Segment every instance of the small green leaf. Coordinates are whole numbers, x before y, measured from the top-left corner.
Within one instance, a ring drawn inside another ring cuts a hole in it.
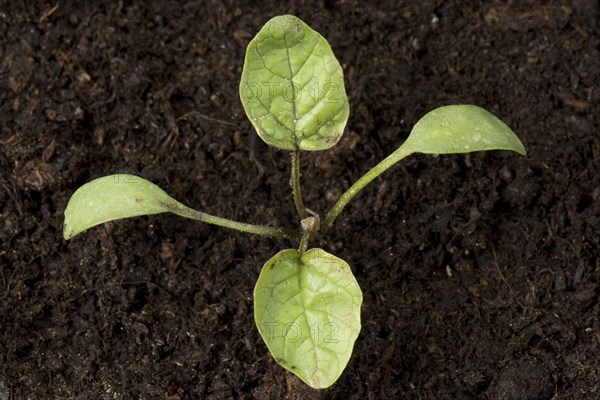
[[[117,174],[98,178],[80,187],[71,197],[64,212],[65,216],[63,232],[63,237],[67,240],[80,233],[92,227],[108,221],[139,216],[170,212],[179,207],[185,207],[165,193],[160,187],[138,176],[123,174]]]
[[[415,152],[431,154],[465,153],[486,150],[511,150],[523,155],[527,154],[526,150],[520,140],[505,123],[484,109],[473,105],[449,105],[432,110],[418,121],[403,146]]]
[[[254,291],[254,303],[255,321],[261,336],[275,359],[282,366],[295,374],[311,387],[319,389],[329,387],[338,379],[348,362],[352,352],[354,343],[360,331],[360,311],[362,300],[362,292],[347,263],[321,249],[312,249],[302,254],[296,250],[291,249],[282,251],[269,260],[262,269]]]
[[[343,79],[343,72],[328,43],[322,36],[296,17],[291,15],[272,17],[248,45],[240,86],[240,97],[247,115],[261,138],[269,145],[285,150],[321,150],[329,148],[336,144],[342,135],[349,115],[349,106]]]

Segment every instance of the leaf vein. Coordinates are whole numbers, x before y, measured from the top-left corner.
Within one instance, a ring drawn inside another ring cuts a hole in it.
[[[318,43],[318,40],[315,40],[312,48],[309,53],[309,54],[301,65],[293,76],[297,76],[307,63],[308,59],[310,59],[313,54],[316,47]]]

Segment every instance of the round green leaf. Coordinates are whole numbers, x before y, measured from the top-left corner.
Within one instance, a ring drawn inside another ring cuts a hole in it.
[[[66,240],[92,227],[102,223],[118,219],[169,212],[179,207],[185,207],[165,193],[160,187],[140,177],[126,174],[116,174],[95,179],[80,187],[71,197],[64,212],[65,216],[63,231],[63,235]]]
[[[520,140],[506,124],[485,109],[472,105],[451,105],[434,109],[421,118],[414,127],[410,135],[402,147],[417,152],[433,154],[465,153],[486,150],[511,150],[523,155],[527,154],[526,150]]]
[[[328,43],[322,36],[296,17],[291,15],[273,17],[248,45],[240,85],[240,97],[247,115],[261,138],[269,145],[285,150],[321,150],[329,148],[336,144],[342,135],[349,115],[349,106],[343,79],[343,72]]]
[[[302,254],[296,250],[291,249],[280,252],[267,262],[261,272],[254,291],[254,303],[255,321],[261,336],[275,359],[282,366],[295,374],[312,387],[320,389],[328,387],[338,379],[348,362],[352,352],[354,343],[360,331],[360,311],[362,300],[362,292],[347,263],[321,249],[312,249]]]

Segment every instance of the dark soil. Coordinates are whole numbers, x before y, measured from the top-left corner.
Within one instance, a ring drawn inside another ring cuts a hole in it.
[[[595,399],[600,398],[600,51],[598,1],[408,1],[398,5],[353,1],[282,5],[274,1],[262,6],[232,2],[117,1],[98,2],[3,0],[0,9],[0,399],[399,399]],[[102,225],[66,243],[62,238],[63,210],[73,190],[93,178],[117,172],[140,174],[193,208],[247,222],[294,227],[298,224],[288,184],[288,153],[269,149],[256,135],[243,111],[237,92],[246,44],[271,16],[294,13],[326,37],[343,66],[352,111],[345,135],[333,150],[305,155],[302,161],[305,203],[322,214],[351,183],[405,140],[413,124],[430,109],[450,103],[475,103],[497,114],[517,132],[530,152],[526,158],[507,151],[450,156],[413,156],[389,171],[358,196],[339,218],[326,249],[349,261],[364,292],[363,325],[352,359],[337,384],[325,391],[313,390],[275,364],[253,323],[252,291],[262,264],[278,251],[296,244],[238,233],[165,214]]]

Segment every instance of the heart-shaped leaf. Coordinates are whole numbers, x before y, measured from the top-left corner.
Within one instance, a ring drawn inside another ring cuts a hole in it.
[[[352,352],[354,343],[360,331],[360,311],[362,300],[362,292],[347,263],[321,249],[312,249],[302,254],[295,250],[291,249],[282,251],[269,260],[262,269],[254,291],[254,302],[255,322],[263,339],[276,361],[285,368],[292,372],[313,388],[323,389],[330,386],[338,379],[348,362]]]
[[[342,135],[349,115],[349,107],[343,80],[343,72],[328,43],[322,36],[296,17],[291,15],[273,17],[248,45],[240,86],[240,97],[247,115],[261,138],[269,145],[285,150],[321,150],[329,148],[336,144]]]
[[[472,105],[450,105],[437,108],[429,112],[418,121],[402,147],[417,152],[431,154],[465,153],[486,150],[511,150],[525,156],[526,151],[520,140],[506,124],[492,114],[480,107]]]
[[[149,181],[134,175],[122,174],[116,174],[95,179],[80,187],[71,197],[64,212],[65,216],[63,231],[63,235],[66,240],[92,227],[108,221],[145,215],[149,215],[167,212],[172,212],[177,209],[184,209],[188,208],[172,198],[158,186]]]

